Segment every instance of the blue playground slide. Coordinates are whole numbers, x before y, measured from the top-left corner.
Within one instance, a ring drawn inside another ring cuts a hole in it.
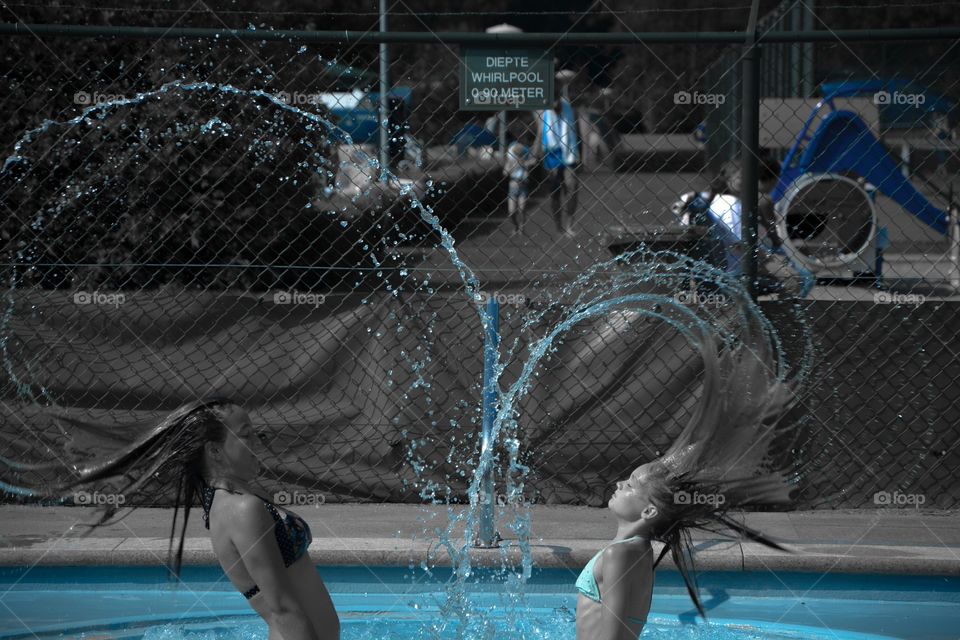
[[[955,101],[932,90],[928,87],[908,79],[883,77],[857,80],[824,81],[820,86],[824,96],[839,97],[851,97],[858,96],[874,98],[878,113],[880,128],[884,130],[932,127],[931,114],[938,113],[950,114],[957,106]],[[912,101],[878,100],[874,97],[882,92],[891,95],[898,93],[924,96],[922,102]]]
[[[946,234],[948,230],[948,214],[930,203],[902,174],[897,164],[856,113],[835,109],[830,95],[819,103],[808,119],[804,128],[785,158],[779,181],[772,194],[775,203],[783,197],[791,183],[804,173],[853,172],[876,186],[879,191],[899,204],[909,212],[939,233]],[[827,103],[832,111],[821,122],[811,137],[808,133],[815,114]],[[807,145],[799,151],[805,141]]]

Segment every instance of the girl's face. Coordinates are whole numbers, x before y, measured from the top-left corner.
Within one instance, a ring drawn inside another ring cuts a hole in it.
[[[609,508],[622,520],[632,522],[639,521],[656,515],[656,508],[651,501],[650,496],[654,483],[661,481],[652,462],[648,463],[637,468],[626,480],[618,482],[616,490],[608,503]]]
[[[219,448],[219,460],[224,469],[239,479],[248,480],[255,478],[260,472],[259,454],[261,447],[248,414],[240,408],[233,408],[224,419],[227,429],[227,437]]]

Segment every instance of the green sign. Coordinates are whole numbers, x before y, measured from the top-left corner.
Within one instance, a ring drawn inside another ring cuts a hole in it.
[[[554,71],[552,54],[544,49],[463,48],[461,54],[460,77],[460,109],[473,111],[540,110],[550,108],[554,100]]]

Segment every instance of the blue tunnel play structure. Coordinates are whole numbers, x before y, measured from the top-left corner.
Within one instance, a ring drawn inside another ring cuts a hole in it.
[[[804,173],[852,173],[860,176],[876,187],[878,191],[898,203],[907,211],[939,233],[946,234],[948,230],[948,214],[930,203],[902,174],[900,168],[880,142],[876,139],[862,119],[854,112],[835,109],[832,95],[819,103],[807,120],[803,130],[795,141],[784,160],[779,180],[772,194],[775,203],[783,198],[790,185]],[[814,133],[810,135],[811,124],[819,111],[826,104],[832,109],[822,120]]]

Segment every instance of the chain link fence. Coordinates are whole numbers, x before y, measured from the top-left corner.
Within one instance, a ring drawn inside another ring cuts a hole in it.
[[[544,169],[552,137],[571,134],[544,126],[544,111],[472,112],[457,109],[459,46],[438,38],[390,46],[388,113],[380,113],[375,43],[286,39],[70,37],[29,34],[9,38],[3,72],[0,195],[4,212],[3,457],[23,463],[60,462],[62,469],[134,439],[153,420],[200,395],[220,393],[240,398],[267,437],[266,485],[340,501],[464,501],[481,422],[484,326],[442,236],[421,214],[428,210],[450,234],[458,256],[477,277],[482,299],[499,301],[506,384],[515,379],[534,337],[524,319],[547,291],[557,291],[589,266],[643,245],[687,250],[685,230],[704,227],[714,243],[708,257],[724,272],[740,251],[739,171],[729,165],[741,156],[742,52],[696,42],[575,45],[560,39],[554,48],[560,116],[572,105],[578,157],[562,171]],[[780,332],[791,363],[802,361],[802,323],[814,337],[814,367],[795,418],[806,437],[795,453],[820,462],[802,481],[797,504],[803,507],[957,506],[960,496],[957,297],[956,217],[958,53],[953,40],[853,43],[833,40],[782,45],[802,67],[762,66],[760,115],[762,240],[760,305]],[[695,409],[702,365],[682,335],[659,325],[628,329],[612,341],[592,325],[578,328],[543,368],[523,406],[519,444],[530,471],[526,486],[531,502],[601,505],[614,481],[666,449]],[[702,307],[716,304],[706,289],[684,293]],[[385,154],[377,147],[381,126],[390,134]]]

